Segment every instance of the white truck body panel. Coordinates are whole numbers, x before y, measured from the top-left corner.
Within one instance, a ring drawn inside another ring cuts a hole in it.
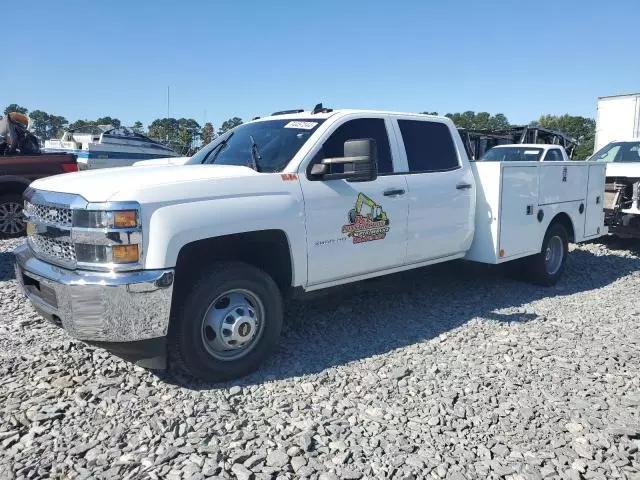
[[[595,147],[594,152],[599,150],[610,142],[624,138],[629,139],[635,139],[640,138],[640,93],[634,94],[599,97],[597,101]]]
[[[602,205],[605,165],[595,162],[472,162],[471,166],[478,186],[475,233],[472,245],[465,259],[486,263],[498,263],[538,253],[542,240],[550,222],[560,212],[566,213],[572,222],[576,243],[604,234],[604,220]],[[541,222],[537,215],[541,209],[544,214]],[[579,213],[582,204],[584,213]]]

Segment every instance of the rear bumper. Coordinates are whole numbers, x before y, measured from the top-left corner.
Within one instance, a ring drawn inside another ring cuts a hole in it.
[[[173,269],[114,273],[105,273],[63,269],[44,262],[36,258],[26,244],[14,250],[16,277],[24,293],[39,313],[46,318],[60,324],[72,337],[92,343],[113,343],[134,342],[165,337],[168,331],[174,275]]]

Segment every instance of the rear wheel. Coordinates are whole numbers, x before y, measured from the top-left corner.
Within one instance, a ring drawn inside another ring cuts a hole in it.
[[[21,195],[18,194],[0,195],[0,238],[13,238],[23,236],[26,232],[26,225],[23,213],[23,200]]]
[[[238,262],[221,262],[213,265],[207,274],[202,277],[195,288],[184,298],[177,316],[172,321],[172,327],[169,337],[169,352],[171,367],[175,370],[204,381],[222,381],[241,377],[257,369],[277,343],[280,335],[283,314],[281,294],[274,280],[267,274],[258,268]]]
[[[564,271],[568,254],[568,235],[564,226],[559,223],[555,223],[548,228],[543,241],[541,252],[529,258],[527,262],[527,269],[530,280],[534,283],[545,286],[550,286],[555,285],[562,275]]]

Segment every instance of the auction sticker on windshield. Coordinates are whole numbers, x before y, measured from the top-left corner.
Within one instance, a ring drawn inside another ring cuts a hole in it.
[[[303,129],[307,130],[312,129],[318,124],[317,122],[299,121],[291,121],[284,126],[284,128],[292,128]]]

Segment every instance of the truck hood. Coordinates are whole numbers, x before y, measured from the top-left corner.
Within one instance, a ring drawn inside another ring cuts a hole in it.
[[[619,177],[640,178],[640,162],[630,163],[612,163],[607,163],[606,170],[606,177]]]
[[[133,192],[152,187],[173,184],[187,184],[193,182],[200,182],[227,178],[256,176],[261,174],[248,167],[223,165],[167,165],[163,166],[151,166],[143,168],[125,167],[101,169],[62,174],[41,179],[32,182],[31,187],[37,189],[49,191],[76,194],[81,196],[89,202],[99,202],[110,201],[119,191]]]
[[[154,159],[137,161],[131,165],[133,166],[147,166],[170,165],[182,165],[192,158],[188,156],[183,156],[181,157],[166,157]]]

